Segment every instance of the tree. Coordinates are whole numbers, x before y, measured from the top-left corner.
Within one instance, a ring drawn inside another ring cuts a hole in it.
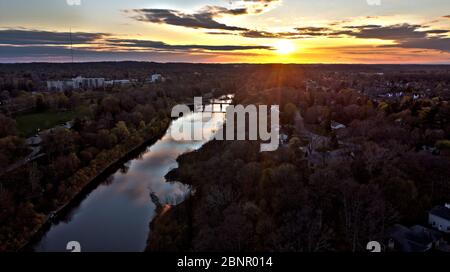
[[[75,93],[72,93],[69,99],[68,104],[71,109],[75,109],[76,108],[80,105],[81,101],[81,97],[79,93],[77,92],[73,92]]]
[[[123,141],[124,140],[130,136],[130,133],[125,122],[123,121],[119,121],[116,125],[116,126],[112,131],[112,133],[114,133],[119,141]]]
[[[296,152],[299,151],[299,150],[301,146],[301,140],[297,137],[292,137],[289,141],[289,148],[294,151]]]
[[[116,114],[120,112],[120,102],[116,97],[110,96],[108,96],[104,98],[101,103],[101,108],[102,112],[107,113]]]
[[[6,100],[10,99],[10,93],[7,91],[5,90],[1,92],[0,95],[0,100]]]
[[[79,168],[80,164],[80,162],[78,158],[75,153],[70,153],[68,156],[64,155],[60,156],[53,162],[52,166],[56,177],[61,179],[66,178],[72,175]]]
[[[2,114],[0,114],[0,138],[13,135],[17,135],[17,131],[16,124],[15,120],[12,119]]]
[[[105,129],[101,129],[97,134],[96,145],[96,147],[103,149],[109,149],[116,145],[117,143],[117,137],[112,133],[110,133],[110,131]]]
[[[283,110],[285,122],[287,124],[293,124],[295,116],[298,111],[297,107],[292,103],[288,102],[284,107],[284,112]]]
[[[9,137],[0,138],[0,168],[4,168],[6,167],[21,157],[25,155],[27,148],[24,143],[23,139],[20,138],[16,136],[7,136]]]
[[[77,134],[69,130],[64,128],[60,128],[43,136],[43,140],[42,145],[46,153],[50,156],[66,154],[71,152],[75,150],[76,143],[77,139]]]
[[[43,111],[47,109],[48,107],[48,105],[44,98],[44,95],[40,93],[36,95],[36,110],[39,111]]]
[[[60,109],[64,108],[65,109],[70,108],[69,99],[64,93],[60,93],[58,97],[57,98],[57,107]]]
[[[10,216],[14,209],[14,201],[12,193],[8,191],[2,187],[2,184],[0,184],[0,225],[4,225],[3,224]],[[0,247],[0,252],[1,250],[1,245]]]
[[[40,193],[42,188],[41,187],[40,181],[41,177],[41,173],[38,168],[37,164],[35,162],[29,167],[28,174],[28,178],[30,185],[30,192],[32,195],[36,193]]]

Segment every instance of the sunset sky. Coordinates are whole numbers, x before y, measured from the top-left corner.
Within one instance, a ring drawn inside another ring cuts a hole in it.
[[[71,62],[70,45],[70,29],[72,34],[74,61],[134,60],[163,62],[286,63],[450,63],[450,0],[444,0],[228,0],[54,0],[0,0],[0,62],[27,62],[36,61]]]

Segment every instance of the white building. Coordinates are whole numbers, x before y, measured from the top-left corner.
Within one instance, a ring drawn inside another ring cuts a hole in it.
[[[104,86],[107,87],[121,86],[130,85],[131,83],[131,81],[129,80],[107,80],[104,82]]]
[[[49,91],[57,90],[58,91],[62,91],[71,89],[92,88],[103,88],[105,85],[105,79],[103,78],[86,78],[79,76],[78,77],[68,80],[47,81],[47,87]]]
[[[113,80],[113,84],[116,85],[127,85],[131,84],[131,80],[123,79],[125,80]]]
[[[47,87],[49,91],[62,91],[75,88],[74,83],[72,80],[57,80],[53,81],[47,81]]]
[[[446,233],[450,233],[450,204],[446,204],[445,206],[436,206],[432,209],[429,212],[429,224],[434,228],[438,230]]]
[[[153,74],[152,76],[151,74],[150,81],[150,82],[154,83],[159,82],[164,82],[165,80],[165,78],[160,74]]]
[[[80,76],[79,76],[73,79],[72,78],[75,89],[86,88],[103,88],[105,85],[105,79],[103,78],[84,78]]]

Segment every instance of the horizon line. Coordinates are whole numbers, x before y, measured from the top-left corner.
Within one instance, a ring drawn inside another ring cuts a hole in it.
[[[321,62],[315,63],[275,63],[253,63],[237,62],[235,63],[227,62],[169,62],[144,61],[130,60],[122,60],[118,61],[110,60],[106,60],[104,61],[89,61],[63,62],[44,62],[37,61],[25,62],[1,62],[0,60],[0,65],[9,65],[32,64],[69,64],[67,65],[76,64],[81,64],[104,63],[123,63],[127,62],[138,63],[166,64],[185,64],[208,65],[287,65],[305,65],[303,66],[312,65],[362,65],[371,66],[369,65],[402,66],[410,65],[417,66],[450,66],[450,63],[319,63]]]

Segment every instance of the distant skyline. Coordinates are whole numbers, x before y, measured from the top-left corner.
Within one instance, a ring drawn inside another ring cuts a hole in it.
[[[95,61],[119,61],[128,60],[166,62],[239,63],[353,63],[450,64],[450,0],[318,0],[174,0],[156,1],[134,0],[0,0],[0,63],[29,62],[70,62],[71,30],[74,58],[76,62]]]

